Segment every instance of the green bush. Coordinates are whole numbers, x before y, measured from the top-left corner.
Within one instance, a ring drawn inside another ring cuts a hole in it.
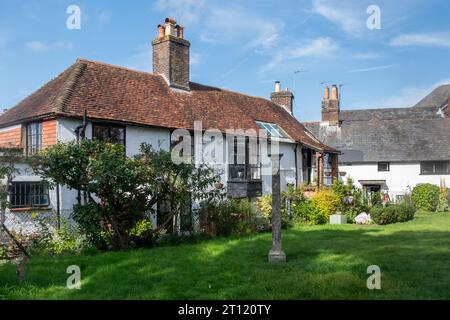
[[[270,194],[258,198],[257,203],[257,209],[271,227],[272,219],[272,195]],[[290,222],[289,219],[285,205],[285,199],[283,195],[282,194],[281,205],[281,210],[282,228],[286,229],[290,226]]]
[[[403,203],[395,205],[391,205],[384,207],[375,207],[371,209],[370,214],[372,219],[376,224],[383,225],[409,221],[414,219],[415,209],[413,206],[406,203]]]
[[[130,235],[131,240],[134,242],[135,246],[140,247],[148,247],[152,246],[152,242],[154,234],[153,233],[153,228],[151,220],[147,218],[141,220],[139,220],[135,225],[133,229],[131,230]]]
[[[258,231],[256,213],[251,203],[247,200],[233,200],[228,199],[213,203],[202,203],[199,210],[201,228],[203,233],[210,236],[228,236],[232,234],[243,234]]]
[[[320,210],[324,215],[327,222],[329,217],[334,214],[338,211],[341,205],[341,197],[337,193],[330,189],[323,189],[318,192],[311,197],[312,204]]]
[[[324,224],[328,222],[328,218],[326,214],[316,206],[314,205],[312,201],[308,200],[304,200],[304,201],[292,204],[293,216],[293,220],[294,224],[302,224],[313,225]]]
[[[450,207],[450,196],[449,189],[448,189],[444,186],[443,185],[440,189],[438,203],[437,208],[437,212],[445,212],[449,211]]]
[[[411,197],[414,204],[416,208],[429,211],[436,211],[438,205],[440,189],[438,186],[431,184],[419,184],[413,189]]]

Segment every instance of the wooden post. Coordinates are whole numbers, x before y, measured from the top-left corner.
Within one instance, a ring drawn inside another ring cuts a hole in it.
[[[271,155],[272,167],[272,248],[270,251],[268,256],[269,262],[273,263],[286,262],[286,255],[282,249],[282,243],[281,228],[282,224],[281,217],[281,203],[280,180],[280,161],[283,155],[275,154]]]

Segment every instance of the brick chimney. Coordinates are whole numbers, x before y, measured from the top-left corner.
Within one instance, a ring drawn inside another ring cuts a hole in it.
[[[327,86],[324,93],[324,99],[322,103],[322,122],[328,122],[329,124],[334,126],[339,125],[340,102],[339,91],[337,85],[333,85],[331,89],[331,98],[330,95],[330,88]]]
[[[288,90],[287,87],[283,92],[281,85],[282,84],[278,81],[276,82],[275,83],[275,90],[276,91],[271,94],[271,101],[283,107],[292,115],[293,115],[293,107],[294,97],[293,93]]]
[[[152,42],[153,50],[153,73],[163,75],[172,88],[190,91],[189,83],[190,79],[190,42],[184,39],[184,28],[176,23],[175,19],[167,18],[164,25],[158,25],[158,37]]]

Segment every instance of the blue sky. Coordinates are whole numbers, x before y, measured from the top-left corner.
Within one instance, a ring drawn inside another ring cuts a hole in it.
[[[342,105],[343,109],[411,106],[439,84],[450,83],[450,2],[446,0],[278,0],[239,1],[213,0],[136,0],[130,1],[86,0],[0,0],[0,108],[11,107],[69,66],[79,57],[151,72],[151,41],[156,37],[156,26],[169,15],[186,27],[185,36],[191,43],[191,80],[257,96],[268,97],[273,89],[273,81],[280,80],[283,86],[295,91],[296,97],[295,115],[303,121],[320,120],[320,108],[324,82],[343,84]],[[66,28],[67,7],[73,4],[81,8],[81,30],[70,30]],[[381,30],[369,30],[366,25],[368,7],[374,4],[381,8]],[[298,74],[294,82],[295,70],[307,70]]]

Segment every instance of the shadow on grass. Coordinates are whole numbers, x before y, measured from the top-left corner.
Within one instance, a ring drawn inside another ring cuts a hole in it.
[[[22,287],[15,286],[13,269],[0,265],[0,297],[13,299],[234,299],[450,299],[450,231],[440,230],[419,231],[412,228],[408,230],[349,226],[340,228],[326,227],[309,227],[290,230],[284,233],[283,244],[289,261],[285,264],[273,266],[267,262],[267,255],[271,245],[271,234],[263,234],[242,238],[215,239],[201,243],[134,251],[102,254],[91,256],[68,257],[49,259],[35,259],[29,262],[27,284]],[[367,268],[370,264],[380,266],[382,273],[382,291],[371,291],[366,288]],[[69,290],[64,287],[67,278],[66,269],[70,265],[79,265],[82,271],[82,290]]]

